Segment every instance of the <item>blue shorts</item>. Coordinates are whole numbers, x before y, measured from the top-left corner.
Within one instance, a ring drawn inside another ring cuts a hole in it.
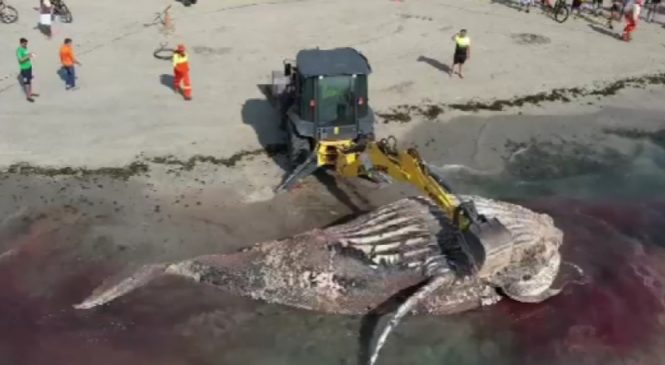
[[[20,70],[20,74],[22,81],[24,85],[28,85],[31,84],[31,81],[33,77],[32,72],[32,68],[27,68],[29,69],[22,69]]]

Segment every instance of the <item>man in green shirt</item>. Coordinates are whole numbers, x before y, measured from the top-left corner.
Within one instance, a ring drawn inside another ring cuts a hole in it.
[[[38,94],[32,92],[32,86],[31,81],[33,77],[32,72],[32,63],[31,61],[34,56],[34,54],[28,51],[27,47],[28,41],[24,38],[20,38],[20,46],[16,52],[17,60],[19,64],[21,80],[24,88],[27,99],[30,102],[34,102],[33,96],[34,97],[38,96]]]

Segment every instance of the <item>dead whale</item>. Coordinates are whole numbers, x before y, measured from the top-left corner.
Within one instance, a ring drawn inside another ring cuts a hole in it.
[[[498,218],[510,232],[513,242],[509,263],[481,277],[475,276],[458,277],[445,263],[456,260],[454,247],[445,247],[455,233],[451,222],[429,199],[418,197],[403,199],[362,215],[349,222],[307,232],[285,239],[261,243],[236,253],[202,256],[178,262],[147,265],[128,275],[110,278],[74,308],[88,309],[105,304],[163,275],[184,276],[197,282],[212,285],[231,293],[280,304],[321,312],[343,314],[366,314],[390,300],[397,294],[406,291],[410,293],[378,340],[371,362],[375,359],[388,334],[407,313],[446,315],[493,304],[505,297],[518,301],[531,303],[540,302],[558,293],[552,286],[561,264],[560,247],[564,236],[550,217],[513,204],[472,196],[461,196],[462,200],[473,199],[480,214]]]

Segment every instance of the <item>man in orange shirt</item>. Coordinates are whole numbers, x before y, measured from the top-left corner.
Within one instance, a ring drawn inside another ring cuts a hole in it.
[[[74,64],[81,65],[79,61],[75,58],[74,53],[72,47],[72,41],[70,38],[66,38],[63,44],[60,49],[60,58],[62,66],[63,73],[64,73],[63,77],[66,83],[66,90],[74,89],[76,88],[75,81],[75,71]]]
[[[173,55],[174,79],[174,90],[177,92],[182,91],[185,100],[191,100],[192,94],[189,71],[188,57],[185,51],[185,47],[183,44],[179,44]],[[181,82],[182,84],[182,90],[181,87]]]

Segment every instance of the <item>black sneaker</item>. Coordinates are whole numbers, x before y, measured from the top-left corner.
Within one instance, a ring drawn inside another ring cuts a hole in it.
[[[26,100],[32,103],[35,101],[32,97],[27,97]]]

